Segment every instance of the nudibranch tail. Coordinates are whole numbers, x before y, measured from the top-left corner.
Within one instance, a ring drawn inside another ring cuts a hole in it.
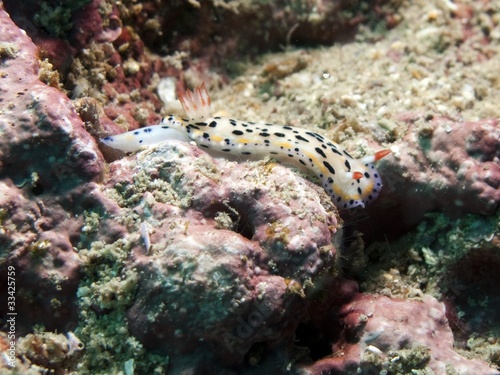
[[[193,91],[187,90],[183,94],[179,95],[179,99],[185,112],[188,117],[193,120],[198,119],[202,119],[210,117],[211,111],[211,101],[207,90],[204,81],[200,86],[196,87]]]
[[[181,123],[177,120],[172,120],[170,126],[164,125],[163,124],[150,126],[120,134],[106,137],[100,140],[107,146],[127,152],[133,152],[138,150],[143,147],[147,147],[154,146],[167,140],[178,140],[188,142],[191,140],[182,129]]]
[[[201,148],[208,149],[219,153],[247,157],[270,157],[286,163],[304,167],[314,173],[320,180],[323,187],[338,208],[351,208],[359,206],[363,207],[377,197],[382,187],[382,181],[373,163],[388,155],[390,150],[381,150],[371,155],[356,160],[339,145],[323,136],[310,130],[284,125],[247,121],[239,121],[231,118],[211,117],[210,110],[211,101],[204,84],[191,91],[187,91],[179,97],[187,118],[172,116],[165,117],[159,125],[148,127],[118,135],[107,137],[102,140],[108,146],[125,151],[135,151],[144,146],[154,145],[170,139],[193,141]]]

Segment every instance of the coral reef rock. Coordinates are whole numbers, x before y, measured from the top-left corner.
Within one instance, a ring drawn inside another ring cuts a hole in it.
[[[332,356],[317,361],[312,365],[303,368],[305,374],[314,375],[327,374],[373,374],[377,373],[402,374],[414,373],[443,375],[452,373],[487,374],[495,374],[495,370],[489,367],[486,362],[465,358],[453,350],[453,335],[446,318],[444,304],[429,296],[424,296],[423,301],[415,301],[389,298],[384,296],[365,294],[360,293],[355,296],[353,300],[339,308],[335,306],[334,324],[341,324],[344,329],[332,348]]]
[[[306,313],[308,305],[318,289],[331,280],[336,251],[332,243],[339,236],[336,211],[321,188],[300,177],[290,169],[274,163],[264,161],[245,163],[214,159],[193,145],[173,141],[151,150],[146,150],[130,158],[124,158],[111,164],[107,193],[116,197],[130,221],[131,232],[135,227],[141,238],[136,237],[132,256],[126,267],[138,273],[138,288],[136,297],[127,313],[131,332],[146,346],[170,354],[172,367],[179,368],[181,358],[191,356],[188,362],[197,363],[196,357],[218,357],[225,365],[242,364],[256,344],[274,347],[292,342],[295,328]]]
[[[69,321],[76,325],[75,293],[79,279],[80,261],[74,248],[78,243],[87,244],[99,235],[111,240],[120,234],[120,227],[103,234],[98,228],[93,232],[85,231],[84,221],[94,212],[104,217],[119,207],[104,196],[96,183],[101,179],[104,162],[94,140],[88,133],[69,99],[59,90],[39,81],[40,65],[37,48],[26,34],[15,25],[5,11],[0,6],[0,87],[2,107],[0,114],[0,229],[0,272],[2,285],[6,285],[7,273],[6,266],[15,266],[17,284],[22,286],[22,292],[16,294],[16,308],[19,315],[17,326],[18,333],[27,332],[33,324],[42,323],[49,329],[65,329]],[[0,311],[4,312],[7,307],[6,295],[2,293]]]
[[[379,170],[384,179],[384,189],[378,200],[367,208],[373,222],[379,222],[376,231],[383,227],[387,235],[400,234],[413,227],[421,221],[426,213],[438,210],[457,217],[469,213],[492,215],[500,206],[500,166],[498,162],[500,158],[500,126],[497,119],[491,119],[472,122],[459,122],[444,118],[425,119],[421,116],[405,115],[400,119],[408,124],[406,132],[402,139],[392,145],[393,157],[380,163]]]

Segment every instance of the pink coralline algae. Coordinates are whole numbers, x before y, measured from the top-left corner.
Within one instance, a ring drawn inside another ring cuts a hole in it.
[[[89,243],[98,233],[82,233],[85,216],[91,212],[110,213],[118,208],[115,203],[104,197],[96,182],[101,179],[104,162],[94,140],[88,133],[69,99],[60,91],[44,84],[38,78],[39,70],[36,47],[26,35],[15,26],[5,11],[0,8],[0,44],[2,48],[0,86],[2,109],[0,116],[0,229],[0,246],[3,260],[0,265],[1,285],[6,285],[7,265],[16,267],[16,277],[24,292],[17,294],[18,334],[30,329],[34,322],[44,323],[48,329],[63,329],[70,320],[76,325],[75,293],[80,276],[80,261],[74,248],[78,243]],[[113,240],[120,232],[119,225],[107,233],[99,233]],[[7,306],[6,295],[2,294],[0,308],[3,314]]]
[[[457,216],[469,213],[488,215],[493,214],[500,204],[500,125],[497,119],[491,119],[472,122],[459,122],[444,118],[436,118],[428,121],[419,116],[405,115],[400,118],[409,125],[401,141],[396,141],[391,149],[394,157],[383,161],[379,167],[379,171],[384,177],[385,186],[381,197],[368,209],[371,216],[377,218],[380,224],[385,227],[386,233],[399,233],[414,226],[422,220],[424,214],[438,209],[452,216]]]
[[[325,315],[322,327],[343,327],[335,333],[335,342],[332,347],[332,355],[317,361],[310,366],[304,366],[302,374],[312,375],[331,374],[370,374],[384,372],[390,374],[403,374],[433,370],[432,374],[441,375],[452,373],[469,374],[495,374],[495,370],[482,361],[468,359],[458,354],[453,348],[453,335],[445,315],[445,306],[434,298],[426,295],[420,302],[400,299],[392,299],[384,296],[356,293],[351,300],[339,307],[334,305],[330,314]]]
[[[263,345],[271,349],[290,344],[296,328],[318,288],[331,280],[336,250],[332,244],[337,228],[336,211],[320,188],[304,180],[288,168],[272,163],[256,162],[252,164],[213,159],[194,146],[178,142],[173,142],[111,164],[110,179],[105,184],[123,199],[124,214],[134,216],[149,229],[151,247],[147,250],[139,238],[127,267],[136,270],[139,276],[137,297],[127,313],[131,333],[148,347],[170,354],[172,365],[178,372],[181,357],[189,354],[192,358],[201,355],[218,358],[224,364],[241,364],[252,352],[253,345]]]

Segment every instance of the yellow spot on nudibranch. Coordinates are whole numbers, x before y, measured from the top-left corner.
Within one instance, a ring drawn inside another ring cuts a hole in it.
[[[284,148],[291,149],[293,147],[292,144],[291,144],[287,142],[278,142],[277,145]]]
[[[244,138],[238,138],[236,141],[241,144],[246,143],[250,143],[250,141],[248,139]]]
[[[345,195],[345,191],[338,186],[340,185],[334,184],[333,186],[333,190],[336,196],[339,196],[344,197]]]
[[[324,175],[326,175],[329,173],[326,167],[321,163],[319,163],[317,157],[313,153],[306,151],[304,153],[307,157],[311,159],[313,164],[317,166]]]
[[[212,135],[211,138],[213,141],[218,142],[222,142],[224,138],[220,136],[216,135]]]

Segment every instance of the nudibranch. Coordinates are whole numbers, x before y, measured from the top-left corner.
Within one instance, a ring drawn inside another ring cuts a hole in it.
[[[319,178],[323,187],[330,196],[334,204],[339,208],[363,207],[377,197],[382,187],[382,181],[373,163],[389,154],[390,150],[381,150],[371,155],[356,160],[338,144],[315,132],[297,127],[260,122],[242,121],[220,117],[212,117],[210,111],[210,98],[204,84],[191,91],[187,91],[179,97],[187,118],[171,115],[162,119],[160,124],[104,138],[102,142],[113,148],[129,152],[138,150],[145,146],[152,146],[171,139],[194,141],[199,147],[233,155],[249,157],[269,157],[310,170]]]

